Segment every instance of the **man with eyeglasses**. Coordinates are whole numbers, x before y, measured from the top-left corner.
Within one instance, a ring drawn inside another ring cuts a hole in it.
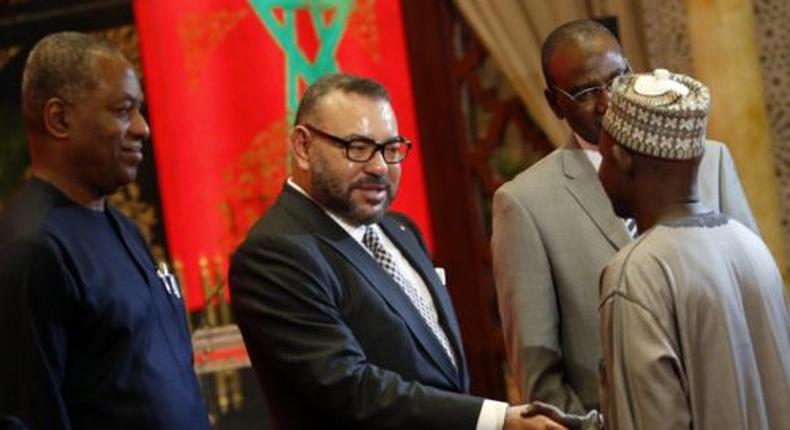
[[[572,131],[568,142],[497,190],[493,202],[492,250],[495,280],[510,370],[524,401],[541,400],[578,415],[598,407],[598,367],[601,351],[598,323],[598,283],[601,271],[612,256],[632,240],[636,232],[632,220],[620,218],[615,214],[597,176],[601,159],[597,145],[603,117],[609,105],[609,88],[615,78],[631,71],[617,39],[602,25],[590,20],[578,20],[559,26],[545,40],[542,49],[542,64],[546,84],[545,97],[559,120],[566,120]],[[756,227],[729,153],[722,144],[707,140],[705,154],[701,162],[698,186],[703,202],[709,207],[731,216],[755,231]]]
[[[272,412],[275,429],[563,429],[545,417],[520,417],[521,408],[469,395],[469,379],[458,325],[447,289],[433,267],[421,235],[410,219],[387,210],[398,189],[402,163],[412,144],[399,134],[396,119],[386,91],[378,82],[348,75],[330,74],[309,86],[299,105],[289,142],[291,175],[274,205],[267,211],[232,257],[229,279],[235,314],[252,362]]]

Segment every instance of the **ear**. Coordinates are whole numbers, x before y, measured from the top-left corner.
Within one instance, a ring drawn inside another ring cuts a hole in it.
[[[289,140],[292,154],[299,168],[307,171],[309,167],[309,161],[312,155],[313,148],[312,144],[312,140],[308,137],[310,133],[305,127],[299,125],[294,128],[289,136]]]
[[[617,143],[613,143],[611,150],[612,150],[612,155],[619,169],[620,170],[625,173],[629,176],[633,176],[633,159],[630,153],[624,147]]]
[[[42,114],[43,127],[48,134],[58,139],[64,139],[69,137],[69,120],[65,102],[59,98],[53,97],[45,102]]]
[[[556,93],[552,90],[547,87],[544,91],[544,96],[547,102],[557,118],[563,120],[565,117],[558,103]]]

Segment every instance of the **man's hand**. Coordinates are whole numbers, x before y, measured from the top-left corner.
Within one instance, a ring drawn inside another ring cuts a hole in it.
[[[599,414],[595,411],[590,411],[586,416],[581,416],[565,413],[555,406],[537,401],[527,405],[521,409],[521,415],[526,418],[538,416],[544,416],[549,418],[553,421],[561,424],[569,430],[596,429],[602,429],[602,424]]]
[[[567,430],[567,428],[544,416],[532,414],[528,416],[523,415],[527,413],[526,406],[523,405],[519,406],[512,406],[508,407],[503,428],[503,430]]]

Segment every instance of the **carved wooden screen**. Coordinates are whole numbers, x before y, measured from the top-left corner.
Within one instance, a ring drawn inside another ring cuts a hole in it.
[[[417,115],[424,156],[426,179],[434,233],[436,262],[447,269],[448,285],[460,322],[471,375],[473,393],[500,399],[506,398],[504,351],[492,275],[489,243],[491,228],[491,199],[498,186],[549,152],[552,146],[539,128],[532,123],[522,103],[509,86],[490,56],[449,1],[412,2],[403,1],[404,23],[408,40]]]

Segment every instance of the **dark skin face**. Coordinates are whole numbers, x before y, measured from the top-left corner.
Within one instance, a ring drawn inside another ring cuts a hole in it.
[[[54,97],[46,103],[44,116],[47,133],[43,151],[51,154],[34,168],[34,174],[52,183],[76,202],[95,209],[102,209],[104,197],[136,179],[137,169],[142,159],[142,143],[149,138],[150,130],[140,111],[143,100],[142,91],[132,66],[122,57],[102,52],[93,52],[92,67],[98,84],[94,88],[86,89],[71,100]]]
[[[74,161],[85,169],[82,181],[88,186],[95,189],[97,193],[110,194],[135,179],[138,166],[142,159],[142,143],[150,136],[149,128],[140,111],[143,98],[141,89],[133,69],[129,63],[119,58],[99,55],[95,64],[99,77],[99,84],[95,90],[83,97],[74,108],[74,120],[75,124],[73,139],[75,143]]]
[[[547,71],[552,85],[571,95],[589,88],[607,84],[613,79],[629,70],[628,64],[617,41],[609,34],[602,33],[591,37],[568,40],[557,47],[551,57]],[[577,101],[551,86],[544,91],[547,101],[558,118],[566,120],[574,132],[590,143],[597,144],[601,128],[601,122],[609,104],[609,94],[606,90],[588,100]]]
[[[697,173],[701,157],[689,160],[670,160],[656,158],[630,151],[618,143],[606,131],[602,131],[600,139],[600,151],[602,158],[599,174],[599,178],[616,214],[624,218],[635,218],[639,232],[643,232],[662,220],[682,217],[707,211],[699,202],[697,186]]]
[[[615,141],[606,131],[602,131],[599,141],[599,147],[602,160],[598,174],[604,189],[609,199],[612,203],[614,211],[618,216],[625,218],[629,218],[633,217],[633,212],[631,206],[630,191],[631,183],[630,170],[632,161],[630,156],[624,148],[618,145]]]

